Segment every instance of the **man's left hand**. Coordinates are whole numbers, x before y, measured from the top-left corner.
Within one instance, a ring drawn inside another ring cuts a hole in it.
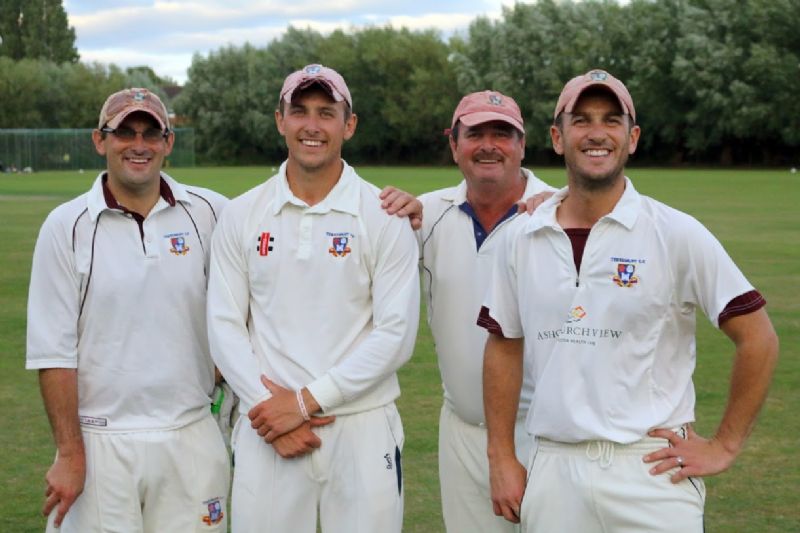
[[[671,430],[665,429],[654,429],[647,434],[651,437],[667,439],[672,445],[644,456],[643,461],[647,463],[657,463],[650,470],[650,474],[658,475],[675,468],[680,467],[671,477],[671,482],[677,483],[689,477],[694,477],[714,475],[727,470],[734,462],[736,454],[725,448],[721,442],[716,439],[706,439],[698,435],[691,426],[687,427],[687,435],[685,439]]]
[[[296,393],[277,384],[262,375],[261,380],[264,385],[271,393],[272,397],[256,405],[248,412],[248,416],[251,421],[251,425],[266,442],[271,443],[278,437],[300,426],[304,421],[297,402]]]

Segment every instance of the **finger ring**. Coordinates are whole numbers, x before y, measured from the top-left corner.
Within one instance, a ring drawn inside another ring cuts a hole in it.
[[[676,461],[679,466],[683,466],[684,460],[682,456],[676,456]]]

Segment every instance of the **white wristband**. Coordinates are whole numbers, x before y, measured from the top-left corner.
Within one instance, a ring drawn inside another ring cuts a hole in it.
[[[302,393],[302,389],[296,392],[296,396],[298,405],[302,416],[305,421],[309,421],[310,417],[303,399]]]

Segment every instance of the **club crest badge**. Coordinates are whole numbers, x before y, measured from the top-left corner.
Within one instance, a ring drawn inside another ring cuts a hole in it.
[[[591,80],[596,81],[604,81],[607,79],[608,75],[607,73],[601,70],[594,70],[589,73],[589,76]]]
[[[496,94],[490,94],[489,97],[489,103],[499,106],[502,105],[502,98],[500,95]]]
[[[304,72],[309,75],[314,75],[318,74],[321,70],[321,66],[316,64],[305,67]]]
[[[171,247],[169,251],[175,255],[186,255],[190,251],[190,247],[186,245],[185,238],[182,236],[174,236],[170,237],[170,241]]]
[[[142,91],[137,91],[136,93],[135,91],[133,98],[135,102],[142,102],[146,99],[146,94]]]
[[[222,509],[222,504],[219,498],[214,498],[203,503],[207,506],[208,514],[202,516],[202,522],[208,525],[212,525],[220,523],[224,517],[224,513]]]
[[[612,279],[617,286],[624,287],[631,287],[635,285],[639,282],[639,278],[635,274],[635,265],[630,263],[617,263],[617,272]]]
[[[352,251],[348,245],[349,239],[348,237],[341,236],[332,237],[332,245],[329,249],[329,253],[336,257],[344,257]]]

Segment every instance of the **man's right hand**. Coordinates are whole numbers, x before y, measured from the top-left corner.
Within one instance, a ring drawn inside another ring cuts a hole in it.
[[[54,463],[48,471],[45,477],[47,485],[45,503],[42,512],[44,516],[49,516],[53,509],[57,507],[56,515],[54,523],[56,527],[60,526],[67,512],[83,490],[85,481],[86,469],[85,454],[81,452],[68,455],[58,455]]]
[[[326,417],[311,417],[311,420],[302,424],[293,430],[278,437],[271,443],[276,452],[283,458],[296,458],[311,452],[321,446],[322,442],[320,438],[312,431],[312,428],[328,425],[335,420],[335,416],[328,416]]]
[[[527,474],[525,467],[514,456],[509,458],[490,461],[490,473],[491,497],[495,515],[500,516],[513,523],[520,523],[521,504],[525,490]]]

